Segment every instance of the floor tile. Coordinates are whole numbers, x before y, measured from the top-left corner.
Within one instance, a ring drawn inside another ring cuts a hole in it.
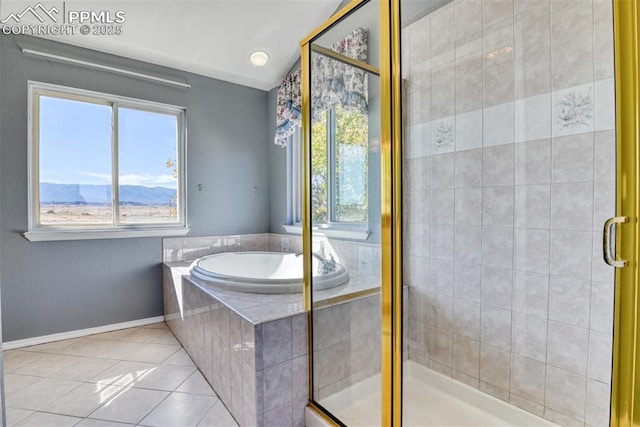
[[[164,361],[163,364],[178,366],[195,366],[195,365],[184,349],[181,349]]]
[[[220,400],[218,400],[201,421],[198,425],[198,427],[238,427],[238,425],[228,411],[224,406]]]
[[[60,353],[69,355],[91,357],[113,359],[122,360],[135,349],[135,344],[121,341],[104,339],[92,337],[87,337],[61,350]]]
[[[130,342],[151,343],[156,339],[166,334],[168,332],[161,329],[147,328],[141,328],[126,336],[123,340]]]
[[[18,350],[11,350],[3,352],[4,373],[10,373],[27,365],[45,356],[42,353]]]
[[[164,331],[166,332],[152,341],[154,343],[160,344],[175,345],[180,345],[179,341],[178,341],[172,333],[168,331]]]
[[[145,426],[160,427],[173,427],[177,426],[186,427],[195,427],[208,411],[215,404],[217,399],[211,396],[195,395],[175,392],[170,395],[147,416],[143,420],[140,424]]]
[[[91,419],[92,418],[86,418],[75,426],[80,427],[124,427],[135,426],[135,424],[121,423],[111,421]]]
[[[87,418],[75,426],[80,427],[122,427],[137,426],[134,424],[122,423],[110,421],[93,419]]]
[[[146,416],[163,400],[169,395],[169,393],[160,391],[134,388],[129,388],[91,414],[91,418],[112,421],[128,423],[138,423]]]
[[[101,373],[118,363],[118,360],[87,357],[81,357],[72,365],[57,371],[51,374],[50,377],[55,378],[67,379],[71,380],[87,382]]]
[[[111,384],[122,386],[132,386],[146,376],[158,368],[158,364],[124,361],[120,361],[111,367],[91,379],[92,382]]]
[[[27,427],[31,426],[36,427],[61,427],[74,426],[83,419],[79,418],[41,412],[37,412],[15,425],[18,427]]]
[[[99,334],[91,335],[90,337],[95,339],[106,340],[115,340],[119,341],[126,340],[126,337],[134,333],[140,329],[136,327],[137,328],[130,328],[113,331]]]
[[[66,368],[81,360],[80,357],[56,354],[46,353],[36,361],[38,363],[31,363],[24,366],[13,371],[14,373],[19,374],[46,377],[48,377],[58,370]]]
[[[155,323],[144,326],[143,328],[154,329],[162,329],[168,331],[169,331],[169,329],[165,322],[158,322],[160,323]]]
[[[12,374],[4,374],[4,386],[6,394],[14,394],[21,390],[25,389],[29,386],[42,380],[42,378],[38,377],[22,375]]]
[[[6,405],[17,408],[34,410],[38,410],[56,400],[65,394],[76,388],[82,384],[81,382],[45,378],[40,381],[33,384],[17,392],[6,395]]]
[[[106,404],[117,397],[121,393],[126,389],[123,387],[119,387],[106,384],[85,383],[43,408],[43,411],[60,414],[82,417],[86,417],[101,406]]]
[[[186,367],[165,365],[161,365],[134,383],[134,387],[170,391],[174,391],[193,374],[196,369],[195,367]]]
[[[123,360],[152,363],[161,363],[167,359],[179,350],[180,350],[180,346],[174,345],[168,345],[148,343],[147,344],[141,343],[126,343],[131,345],[135,345],[132,352],[121,358]]]
[[[194,394],[209,395],[215,395],[210,385],[209,385],[200,371],[196,370],[188,379],[181,384],[176,391],[181,392]]]
[[[43,352],[47,353],[50,352],[55,353],[64,348],[68,346],[81,340],[81,338],[73,338],[71,339],[63,340],[50,342],[50,343],[41,344],[33,346],[25,347],[24,350],[38,352]]]
[[[23,420],[34,413],[34,411],[16,408],[8,407],[7,406],[5,414],[6,420],[6,425],[9,427],[13,426],[19,422]]]

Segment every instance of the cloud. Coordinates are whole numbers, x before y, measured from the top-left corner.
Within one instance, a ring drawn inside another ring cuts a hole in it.
[[[137,185],[151,187],[158,186],[175,188],[177,182],[175,178],[170,174],[153,175],[149,174],[124,174],[120,176],[119,181],[120,185]]]
[[[94,172],[87,172],[81,171],[77,174],[84,176],[92,178],[97,182],[105,184],[110,184],[111,182],[111,174],[98,173]]]

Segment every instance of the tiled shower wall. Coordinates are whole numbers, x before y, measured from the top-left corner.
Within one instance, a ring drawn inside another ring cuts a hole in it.
[[[613,309],[613,271],[601,261],[602,224],[615,212],[615,161],[612,10],[611,0],[457,0],[403,28],[403,73],[406,80],[405,177],[405,278],[409,288],[409,358],[531,412],[565,425],[608,426]]]

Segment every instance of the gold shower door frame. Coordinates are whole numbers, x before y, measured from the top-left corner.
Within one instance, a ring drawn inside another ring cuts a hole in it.
[[[638,284],[638,267],[640,259],[640,231],[638,224],[640,177],[640,99],[638,79],[640,71],[640,7],[637,0],[613,0],[614,23],[616,106],[616,215],[629,217],[630,221],[617,227],[616,251],[620,258],[629,261],[626,267],[616,269],[615,280],[614,338],[611,407],[611,427],[640,426],[640,290]],[[400,0],[380,0],[379,26],[380,32],[381,136],[381,243],[382,263],[381,289],[382,413],[381,426],[402,426],[402,176],[401,111]],[[313,372],[311,266],[311,142],[310,68],[311,64],[311,43],[368,0],[354,0],[301,41],[302,75],[303,181],[303,203],[304,301],[309,317],[309,406],[331,424],[338,425],[332,415],[327,413],[313,401]]]
[[[611,409],[611,427],[640,426],[640,353],[638,349],[640,313],[640,295],[638,285],[639,243],[638,215],[640,198],[638,197],[639,183],[640,100],[638,81],[640,54],[639,6],[637,0],[613,0],[614,22],[616,110],[616,215],[629,218],[628,222],[618,226],[616,248],[619,258],[628,262],[626,267],[616,269],[615,278],[615,298],[613,363]]]
[[[402,361],[402,279],[401,166],[402,162],[401,141],[401,120],[400,29],[399,0],[380,0],[379,24],[380,36],[381,130],[381,253],[382,257],[381,276],[381,299],[382,403],[382,426],[401,425]],[[313,399],[313,364],[312,301],[311,282],[312,268],[311,201],[310,197],[311,179],[311,109],[310,101],[311,77],[311,59],[312,43],[348,15],[370,0],[354,0],[301,41],[302,83],[303,174],[303,196],[302,209],[304,268],[304,302],[308,313],[309,335],[309,406],[331,424],[339,425],[333,415],[325,412]]]

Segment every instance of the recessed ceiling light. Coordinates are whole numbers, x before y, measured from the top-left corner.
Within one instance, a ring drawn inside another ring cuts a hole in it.
[[[267,52],[263,51],[256,51],[252,53],[251,54],[249,58],[252,64],[256,66],[263,66],[268,62],[269,58],[269,56]]]

